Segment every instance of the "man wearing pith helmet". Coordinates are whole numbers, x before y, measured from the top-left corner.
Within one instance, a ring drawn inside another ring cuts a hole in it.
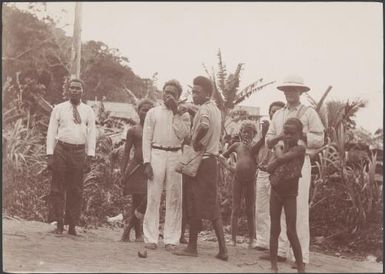
[[[324,127],[316,111],[311,107],[303,105],[300,101],[300,97],[304,92],[308,92],[310,88],[304,84],[302,77],[295,75],[287,77],[281,84],[277,86],[277,89],[283,92],[286,98],[286,105],[274,114],[266,136],[266,144],[271,148],[283,141],[283,125],[288,118],[298,118],[302,122],[304,135],[300,141],[306,148],[306,155],[302,170],[302,176],[299,181],[298,187],[297,206],[297,231],[302,249],[303,257],[303,262],[309,264],[309,249],[310,241],[309,218],[309,206],[308,202],[311,177],[311,167],[309,155],[321,147],[324,143]],[[294,257],[290,249],[289,257],[293,261]],[[282,228],[281,233],[287,233]]]

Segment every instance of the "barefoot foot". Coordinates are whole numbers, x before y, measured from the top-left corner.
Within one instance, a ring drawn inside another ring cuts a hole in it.
[[[190,249],[188,248],[184,248],[186,249],[179,250],[175,250],[172,252],[174,255],[181,256],[186,256],[197,257],[198,255],[197,251],[195,250]]]
[[[223,253],[219,253],[215,256],[216,258],[221,260],[226,261],[228,260],[228,256],[227,252]]]

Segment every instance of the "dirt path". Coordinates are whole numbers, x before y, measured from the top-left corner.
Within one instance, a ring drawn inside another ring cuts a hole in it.
[[[256,260],[263,252],[247,249],[245,245],[240,245],[236,247],[229,247],[229,262],[220,261],[214,257],[217,251],[217,246],[215,242],[200,241],[198,245],[200,254],[197,258],[176,256],[169,253],[161,245],[156,251],[148,251],[148,257],[144,259],[138,258],[137,251],[143,248],[143,243],[126,243],[120,242],[121,229],[114,229],[104,228],[88,230],[80,230],[79,236],[59,235],[49,233],[55,226],[40,222],[19,220],[11,220],[3,218],[3,271],[10,272],[105,272],[204,272],[247,272],[262,273],[269,272],[269,261]],[[307,272],[362,272],[382,272],[382,264],[366,262],[360,262],[338,258],[311,252],[311,263],[307,267]],[[293,272],[288,263],[280,263],[280,272]]]

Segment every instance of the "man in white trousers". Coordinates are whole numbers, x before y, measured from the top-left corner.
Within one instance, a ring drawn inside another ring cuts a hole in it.
[[[283,125],[288,118],[296,118],[300,119],[303,125],[304,136],[299,142],[306,147],[306,155],[302,170],[302,176],[299,181],[298,187],[297,206],[297,232],[302,250],[303,258],[303,262],[309,264],[309,250],[310,240],[309,217],[309,194],[311,178],[311,167],[309,155],[313,153],[323,146],[324,142],[324,127],[316,111],[311,107],[301,104],[300,99],[301,94],[311,89],[304,84],[303,79],[299,76],[294,75],[286,78],[281,85],[277,86],[277,89],[283,91],[287,102],[286,106],[275,113],[270,124],[266,137],[266,143],[270,149],[282,141],[283,133]],[[289,259],[294,261],[292,250],[290,250]],[[286,233],[282,228],[281,226],[281,233]]]
[[[269,249],[270,231],[270,184],[269,175],[266,171],[258,170],[256,182],[256,209],[255,213],[256,227],[256,250],[265,251]],[[262,142],[257,155],[257,160],[258,166],[265,165],[273,158],[273,152],[265,144],[265,139],[267,131],[269,127],[269,121],[263,121],[262,128],[262,138],[257,142]],[[281,262],[286,261],[288,244],[288,240],[285,233],[281,233],[279,237],[277,260]],[[281,101],[275,101],[269,105],[269,115],[270,121],[276,111],[284,107],[285,103]],[[285,215],[283,210],[281,218],[281,226],[285,230],[286,226]],[[270,259],[269,254],[261,257],[263,259]]]
[[[163,238],[166,250],[173,250],[179,241],[181,233],[182,207],[182,174],[175,172],[175,168],[181,157],[181,146],[184,139],[190,133],[190,117],[187,112],[181,113],[178,109],[178,100],[182,92],[182,88],[180,84],[177,80],[171,80],[166,82],[163,88],[163,104],[149,110],[144,121],[142,146],[143,150],[144,171],[148,179],[147,184],[147,207],[144,218],[143,225],[143,231],[145,244],[145,248],[152,249],[156,249],[158,244],[159,232],[159,210],[162,192],[164,187],[166,191],[166,208]]]

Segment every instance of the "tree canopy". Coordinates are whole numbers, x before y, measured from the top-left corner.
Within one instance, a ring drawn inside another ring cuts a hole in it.
[[[28,10],[21,10],[10,4],[4,4],[3,9],[3,16],[2,59],[3,63],[2,78],[4,84],[10,76],[14,85],[16,81],[16,76],[19,72],[21,83],[27,75],[38,80],[39,84],[43,84],[46,88],[45,99],[54,104],[62,101],[63,84],[69,75],[69,66],[71,51],[71,37],[68,37],[62,29],[58,28],[55,20],[49,16],[39,19],[33,12],[33,7]],[[119,50],[108,47],[105,43],[98,41],[89,41],[82,44],[81,77],[85,84],[85,99],[94,99],[96,95],[100,100],[104,95],[108,101],[135,102],[132,97],[141,98],[147,94],[148,82],[136,75],[130,66],[128,58],[122,55]]]

